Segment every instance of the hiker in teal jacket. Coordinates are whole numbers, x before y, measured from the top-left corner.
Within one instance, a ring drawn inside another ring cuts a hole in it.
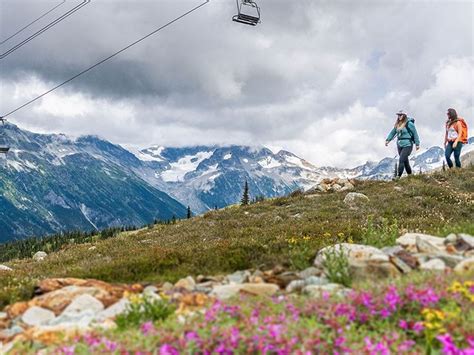
[[[398,173],[398,177],[402,176],[404,169],[410,176],[412,172],[409,161],[409,157],[413,150],[413,145],[416,144],[416,150],[419,150],[420,146],[420,140],[414,123],[414,119],[408,117],[403,111],[397,112],[397,120],[393,128],[387,137],[385,145],[387,146],[397,136],[397,145],[399,157]]]

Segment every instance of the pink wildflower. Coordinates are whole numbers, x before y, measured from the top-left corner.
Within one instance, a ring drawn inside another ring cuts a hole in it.
[[[408,322],[405,320],[400,320],[399,323],[399,327],[404,330],[408,330],[409,328]]]
[[[168,344],[165,344],[160,347],[159,352],[160,355],[179,355],[179,353],[177,349],[176,349],[172,346]]]
[[[445,335],[440,335],[435,338],[442,344],[444,354],[452,355],[456,355],[461,354],[460,350],[457,348],[450,334],[443,334]]]
[[[151,322],[147,322],[141,325],[140,329],[142,333],[142,334],[146,336],[152,334],[150,333],[154,333],[156,329],[155,328],[153,323]]]
[[[62,354],[67,355],[74,355],[75,353],[75,346],[68,346],[70,347],[64,346],[59,350]]]

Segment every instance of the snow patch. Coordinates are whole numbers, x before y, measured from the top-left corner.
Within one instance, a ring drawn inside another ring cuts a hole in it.
[[[223,158],[223,160],[228,160],[232,158],[232,154],[228,153],[230,154],[226,154]]]
[[[270,169],[275,168],[282,166],[280,165],[282,164],[272,157],[269,157],[259,161],[258,164],[262,167],[266,169]]]
[[[83,204],[81,204],[80,207],[80,209],[82,213],[86,219],[95,229],[95,230],[99,230],[96,225],[92,222],[88,215],[89,211],[89,209]]]
[[[206,152],[200,152],[195,155],[189,155],[184,157],[180,159],[176,162],[170,164],[170,169],[167,170],[161,173],[161,178],[166,182],[176,182],[183,181],[186,174],[190,172],[195,171],[201,162],[209,158],[213,155],[213,151]]]

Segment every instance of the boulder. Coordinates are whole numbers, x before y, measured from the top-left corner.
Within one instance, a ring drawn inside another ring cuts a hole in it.
[[[174,286],[176,288],[181,288],[190,291],[192,291],[196,285],[195,280],[190,276],[187,277],[178,281]]]
[[[55,314],[51,311],[37,306],[34,306],[30,308],[22,315],[21,320],[24,323],[29,326],[40,326],[46,324],[55,318]]]
[[[443,251],[443,249],[439,248],[435,245],[429,241],[422,238],[418,235],[417,235],[415,239],[416,248],[419,253],[436,254]],[[444,240],[443,242],[443,247],[444,245]]]
[[[394,266],[395,265],[402,273],[408,273],[412,271],[412,268],[406,263],[401,259],[396,256],[390,256],[390,260]]]
[[[345,243],[341,243],[321,249],[318,253],[314,262],[315,267],[321,266],[325,258],[326,253],[330,253],[333,252],[338,253],[342,251],[347,257],[350,264],[358,263],[362,263],[370,261],[379,262],[389,262],[389,256],[383,252],[379,249],[371,246]]]
[[[42,261],[48,256],[46,252],[40,251],[36,252],[33,256],[33,260],[38,261]]]
[[[368,197],[361,193],[351,192],[347,194],[344,199],[344,203],[350,206],[354,206],[361,203],[366,203],[370,201]]]
[[[444,245],[444,238],[437,237],[429,235],[417,233],[407,233],[400,237],[396,240],[397,244],[401,246],[409,251],[413,252],[417,252],[417,236],[421,241],[425,241],[441,249]]]
[[[474,236],[473,236],[466,234],[459,234],[459,239],[470,246],[470,249],[474,249]]]
[[[112,305],[106,309],[100,312],[97,316],[97,320],[102,321],[108,319],[114,319],[116,316],[125,312],[130,304],[130,303],[129,299],[123,298],[116,303]]]
[[[7,272],[13,271],[13,269],[9,267],[4,265],[0,265],[0,272],[4,271]]]
[[[28,303],[29,306],[37,306],[51,310],[57,315],[61,314],[78,296],[87,295],[94,297],[101,301],[102,304],[107,306],[113,304],[119,300],[112,295],[111,295],[102,289],[91,287],[68,286],[61,289],[50,292],[35,298]]]
[[[225,300],[233,297],[239,294],[241,287],[241,285],[236,284],[232,284],[230,285],[225,285],[215,286],[210,294],[211,297],[214,297],[220,300]]]
[[[306,269],[297,273],[297,276],[302,279],[306,279],[312,276],[318,276],[321,274],[320,270],[314,267],[310,267]]]
[[[95,314],[102,312],[104,309],[104,305],[98,300],[94,297],[88,294],[84,294],[76,297],[65,309],[62,314],[73,315],[77,315],[82,313],[86,311],[91,311]]]
[[[472,257],[470,257],[462,261],[458,264],[456,266],[454,269],[455,272],[459,274],[469,274],[473,272],[474,272],[474,256]]]
[[[279,289],[278,285],[265,283],[256,284],[252,284],[248,283],[247,284],[243,284],[240,291],[243,292],[251,294],[257,296],[272,296],[279,291]]]
[[[226,279],[228,283],[242,284],[248,281],[251,276],[251,273],[248,271],[237,271],[232,274],[227,276]]]
[[[446,265],[444,261],[440,259],[434,258],[436,259],[432,259],[420,265],[420,269],[424,270],[441,271],[445,270],[446,269]]]

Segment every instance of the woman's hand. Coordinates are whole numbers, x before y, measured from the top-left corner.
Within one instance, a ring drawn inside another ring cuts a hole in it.
[[[388,146],[389,145],[389,141],[386,141],[385,144],[385,146]]]
[[[420,151],[420,146],[418,144],[416,147],[417,152],[419,149]]]
[[[456,141],[453,143],[453,147],[455,150],[458,144],[458,141]]]

